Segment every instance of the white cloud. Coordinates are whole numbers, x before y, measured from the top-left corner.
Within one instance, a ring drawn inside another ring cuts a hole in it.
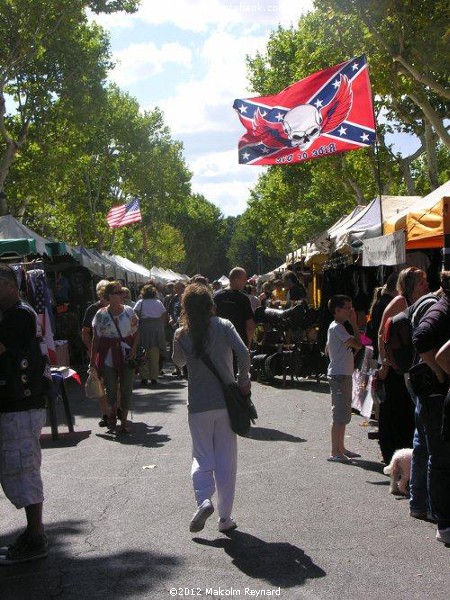
[[[234,128],[237,132],[243,131],[232,108],[233,101],[237,97],[244,97],[251,94],[248,88],[245,59],[246,54],[253,56],[258,49],[264,51],[268,36],[251,37],[247,36],[235,37],[225,32],[216,32],[207,39],[200,51],[199,57],[206,72],[203,78],[180,83],[176,89],[176,95],[158,102],[165,114],[165,120],[175,135],[192,132],[221,131],[225,127]]]
[[[238,164],[237,148],[221,152],[209,153],[198,157],[189,165],[194,174],[192,182],[193,191],[202,194],[211,202],[217,205],[225,215],[238,215],[245,211],[247,202],[250,196],[250,190],[255,184],[264,167],[253,167]]]
[[[136,21],[154,25],[172,24],[183,30],[198,32],[206,31],[210,26],[227,27],[242,23],[265,24],[287,26],[296,21],[302,12],[312,9],[313,0],[249,0],[173,0],[162,2],[151,0],[141,0],[138,12],[134,14],[123,14],[101,15],[95,16],[96,21],[108,29],[132,27]]]
[[[157,104],[164,112],[164,119],[174,138],[185,142],[185,159],[193,173],[192,188],[220,207],[224,214],[240,214],[245,210],[250,188],[254,185],[263,168],[237,165],[237,143],[244,130],[232,108],[234,99],[256,95],[248,88],[245,55],[254,56],[258,50],[264,54],[270,32],[280,23],[285,26],[295,23],[303,12],[312,8],[313,0],[202,0],[172,0],[164,2],[141,0],[139,11],[133,15],[116,15],[96,17],[108,29],[141,26],[165,26],[170,25],[180,29],[180,39],[186,39],[186,31],[190,32],[189,49],[179,43],[156,45],[152,42],[132,45],[114,55],[121,63],[110,76],[121,86],[133,84],[133,93],[142,104],[136,89],[141,88],[144,98],[155,93],[148,80],[151,75],[164,73],[164,67],[169,63],[177,63],[191,69],[175,86],[173,81],[166,91],[167,97],[153,96],[155,102],[142,108],[152,108]],[[120,34],[122,46],[127,33],[124,29]],[[170,29],[171,40],[175,33]],[[153,30],[148,27],[150,37]]]
[[[132,44],[125,49],[114,53],[113,57],[117,64],[110,76],[120,86],[126,86],[136,82],[145,80],[154,75],[163,72],[164,66],[169,63],[173,63],[188,67],[191,65],[192,53],[190,49],[178,43],[167,43],[158,48],[153,42]]]

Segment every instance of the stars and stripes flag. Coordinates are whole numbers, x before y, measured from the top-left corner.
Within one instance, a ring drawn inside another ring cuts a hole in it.
[[[106,217],[108,225],[112,229],[121,227],[133,223],[141,221],[142,217],[140,209],[139,198],[133,198],[129,203],[111,208]]]
[[[375,143],[375,123],[366,56],[361,56],[310,75],[286,88],[276,95],[235,100],[233,106],[247,131],[239,140],[239,164],[256,165],[290,164],[369,146]]]

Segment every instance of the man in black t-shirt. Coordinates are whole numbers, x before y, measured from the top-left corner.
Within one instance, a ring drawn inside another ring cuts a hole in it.
[[[247,273],[243,268],[236,267],[231,270],[229,277],[230,284],[228,288],[216,292],[213,297],[216,307],[216,315],[231,321],[245,344],[250,347],[256,325],[254,319],[254,315],[249,298],[242,290],[247,280]]]
[[[82,324],[82,340],[86,348],[89,358],[91,355],[93,330],[92,329],[92,322],[95,315],[100,308],[108,305],[109,301],[104,298],[104,292],[105,286],[110,282],[107,280],[100,280],[96,286],[96,292],[98,299],[98,301],[90,305],[86,310]],[[106,396],[104,395],[99,398],[99,404],[102,417],[99,423],[100,427],[108,427],[108,410]]]
[[[51,374],[41,350],[36,314],[32,308],[21,301],[15,272],[8,265],[0,264],[0,308],[1,312],[0,329],[0,483],[6,496],[17,509],[25,508],[27,527],[12,546],[0,550],[0,566],[36,560],[47,556],[48,544],[42,523],[43,489],[40,469],[41,461],[40,434],[46,420],[45,393],[51,381]]]

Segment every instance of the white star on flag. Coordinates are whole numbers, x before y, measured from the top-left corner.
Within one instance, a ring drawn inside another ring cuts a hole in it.
[[[340,131],[338,131],[341,136],[346,134],[347,130],[347,128],[344,128],[342,125],[339,130]]]
[[[361,136],[361,140],[364,142],[369,140],[369,135],[365,133],[364,132]]]

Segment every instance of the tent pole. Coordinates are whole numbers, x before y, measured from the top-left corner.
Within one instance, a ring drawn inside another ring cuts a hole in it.
[[[443,270],[450,270],[450,198],[447,197],[443,199],[442,203],[443,217]]]

